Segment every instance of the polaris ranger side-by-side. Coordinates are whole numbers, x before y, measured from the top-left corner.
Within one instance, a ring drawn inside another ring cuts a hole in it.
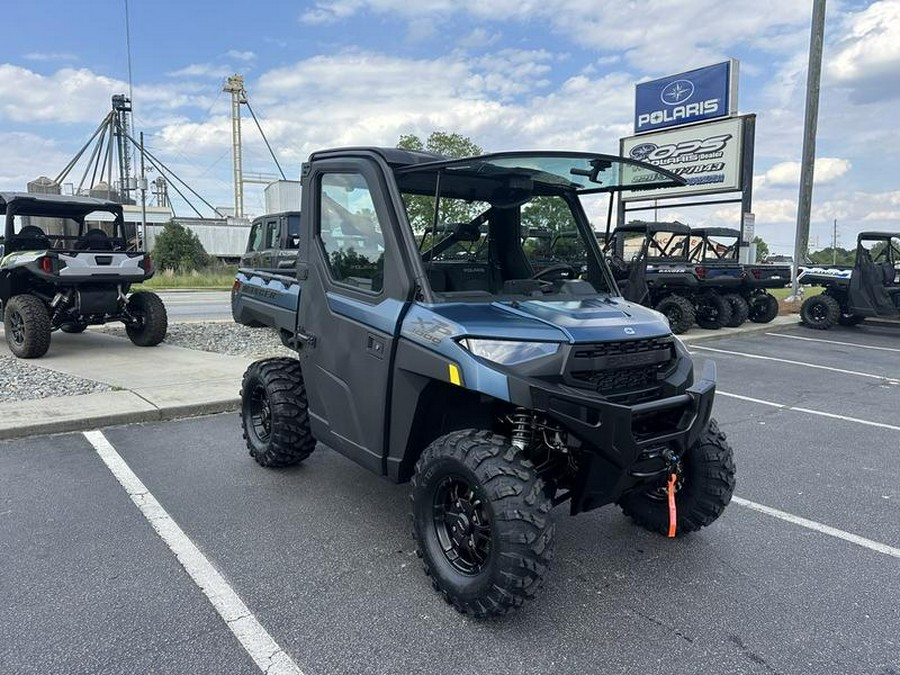
[[[691,229],[686,225],[675,222],[636,222],[617,226],[606,246],[613,272],[622,285],[623,296],[627,299],[656,309],[666,315],[675,334],[685,333],[696,322],[701,328],[717,329],[731,322],[731,308],[721,295],[740,284],[739,279],[691,262],[689,256],[689,249]]]
[[[739,317],[758,323],[769,323],[777,316],[779,308],[778,301],[767,289],[785,288],[791,282],[791,270],[789,265],[780,265],[769,263],[739,263],[740,230],[721,227],[692,228],[691,237],[691,260],[712,270],[720,269],[721,273],[740,277],[741,281],[737,288],[731,291],[724,297],[731,307],[733,319],[726,325],[733,326],[740,325]]]
[[[884,232],[863,232],[858,235],[855,264],[852,269],[835,266],[805,268],[798,278],[800,283],[825,287],[821,294],[808,297],[801,306],[801,322],[806,326],[817,329],[827,329],[838,323],[847,326],[857,325],[869,317],[900,318],[900,233]]]
[[[22,193],[0,193],[0,214],[5,214],[4,240],[0,248],[0,301],[7,343],[12,353],[20,358],[37,358],[47,353],[53,330],[79,334],[89,325],[120,321],[124,323],[128,337],[138,346],[154,346],[164,339],[167,329],[166,310],[160,298],[152,292],[129,293],[131,285],[151,278],[154,272],[149,254],[129,249],[126,239],[121,204],[92,198]],[[40,226],[42,222],[56,223],[62,234],[49,234]]]
[[[418,551],[435,588],[459,611],[481,617],[501,614],[535,596],[550,566],[554,545],[553,507],[567,502],[572,515],[615,503],[640,526],[670,536],[692,532],[715,521],[729,502],[734,488],[733,452],[711,416],[715,387],[715,366],[708,362],[696,381],[690,356],[660,313],[623,299],[604,260],[579,198],[587,193],[681,185],[678,176],[635,161],[590,153],[542,152],[495,154],[456,160],[390,148],[356,148],[315,152],[303,167],[300,240],[295,277],[269,275],[255,280],[255,312],[262,319],[268,305],[283,325],[291,315],[295,321],[287,337],[300,356],[256,361],[245,373],[242,386],[242,428],[251,456],[262,466],[286,466],[307,459],[320,441],[392,482],[411,481],[412,524]],[[571,222],[585,257],[583,270],[565,262],[548,265],[522,244],[529,209],[548,206]]]

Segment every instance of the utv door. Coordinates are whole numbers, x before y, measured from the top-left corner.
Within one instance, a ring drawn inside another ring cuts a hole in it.
[[[851,276],[848,292],[848,305],[851,313],[863,316],[877,316],[892,317],[897,315],[898,310],[891,296],[889,289],[894,279],[894,270],[889,249],[882,251],[885,263],[874,262],[866,244],[872,246],[872,241],[862,240],[858,244],[856,261]],[[885,268],[891,271],[888,275]],[[886,246],[890,246],[889,239]]]
[[[375,472],[383,473],[386,403],[389,399],[393,350],[403,309],[411,286],[400,255],[384,178],[375,161],[360,159],[319,160],[306,178],[304,203],[309,205],[310,241],[308,261],[297,266],[299,276],[308,275],[302,289],[298,325],[302,365],[313,431],[318,439]]]

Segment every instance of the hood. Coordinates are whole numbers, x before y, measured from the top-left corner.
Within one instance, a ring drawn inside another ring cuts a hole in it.
[[[672,333],[663,315],[651,309],[631,303],[620,297],[591,297],[577,299],[555,300],[533,300],[518,302],[507,301],[481,304],[432,305],[431,310],[456,324],[463,334],[479,337],[582,343],[615,341],[666,336]]]

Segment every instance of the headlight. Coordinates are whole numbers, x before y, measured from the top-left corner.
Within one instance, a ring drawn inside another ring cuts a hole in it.
[[[505,365],[514,365],[554,354],[559,350],[559,343],[545,342],[528,342],[466,338],[460,341],[461,345],[475,355],[490,361]]]

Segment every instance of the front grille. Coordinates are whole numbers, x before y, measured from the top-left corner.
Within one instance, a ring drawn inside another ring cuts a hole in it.
[[[660,382],[675,363],[674,339],[670,337],[655,338],[583,345],[577,345],[573,348],[566,370],[566,382],[572,386],[593,390],[612,400],[634,403],[653,398],[659,390]]]

